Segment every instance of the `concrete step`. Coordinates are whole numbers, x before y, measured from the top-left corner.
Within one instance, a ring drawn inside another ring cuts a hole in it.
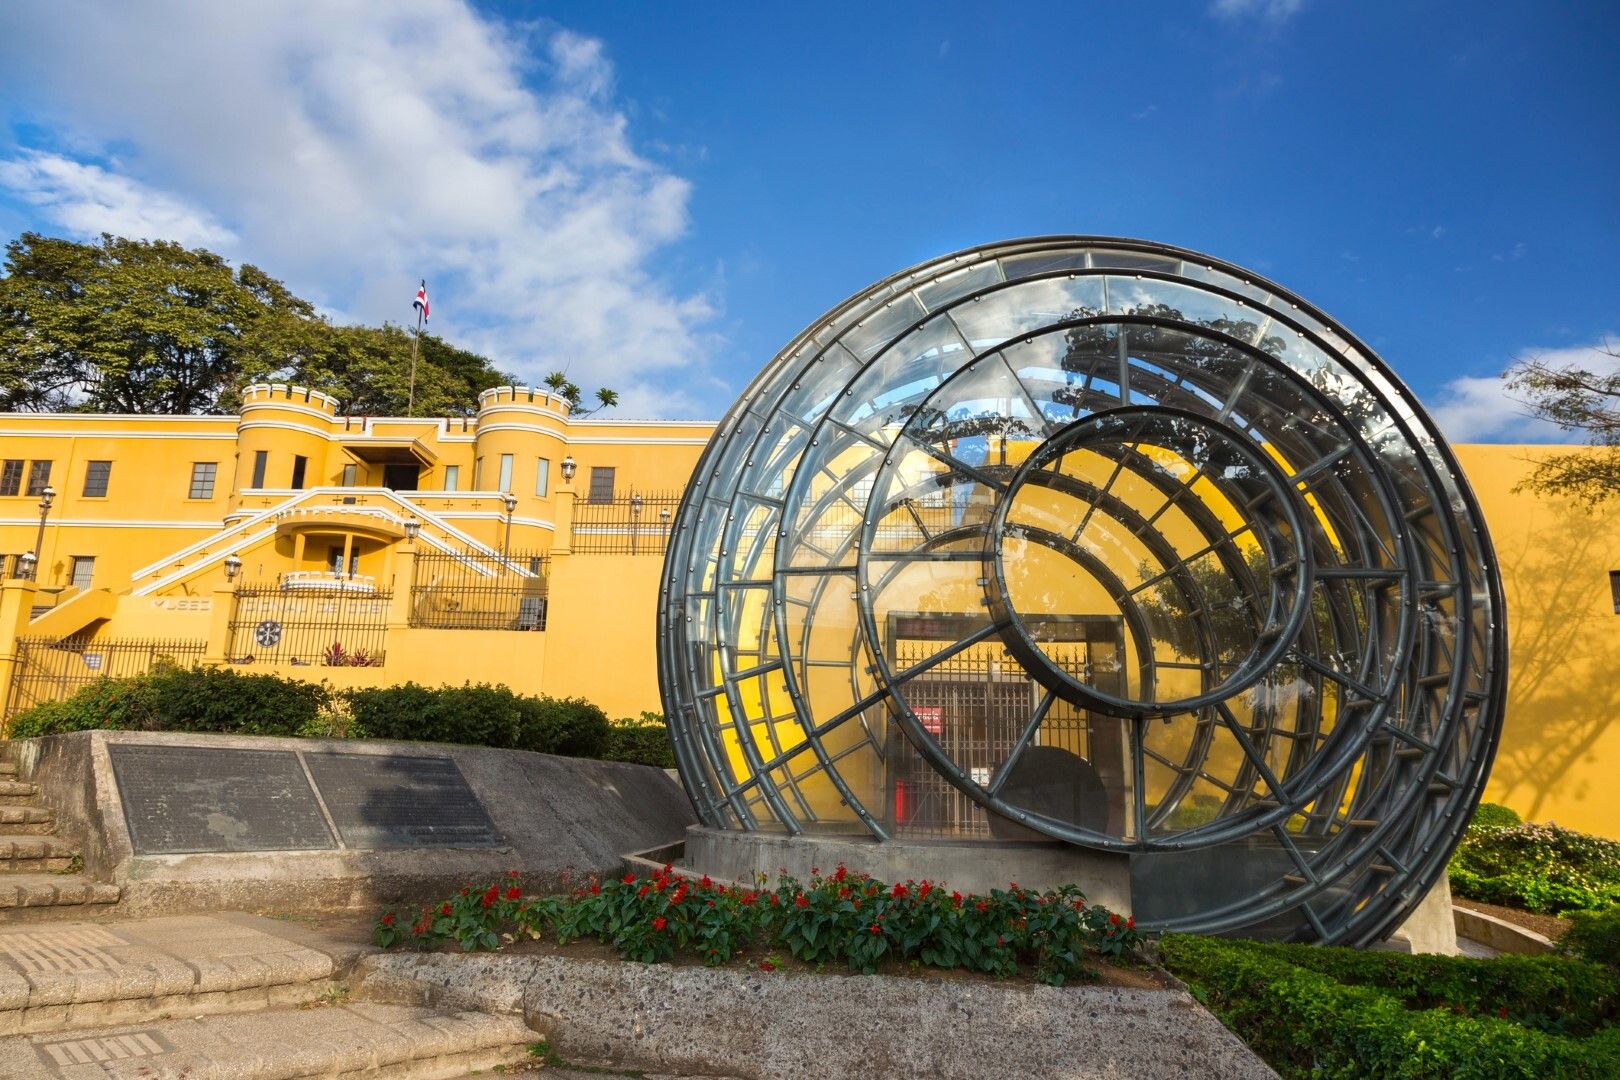
[[[281,1007],[250,1014],[159,1021],[146,1024],[0,1038],[0,1057],[11,1080],[294,1080],[307,1077],[374,1077],[395,1080],[445,1080],[528,1060],[527,1046],[538,1038],[519,1018],[405,1006],[360,1003],[301,1009]]]
[[[193,1016],[316,1003],[341,996],[340,980],[348,966],[370,947],[303,936],[303,930],[272,920],[247,915],[187,916],[128,921],[66,922],[14,925],[8,912],[0,932],[0,1036],[41,1032],[60,1033],[107,1025],[146,1022],[170,1015]]]
[[[80,855],[78,845],[56,836],[0,836],[0,874],[19,872],[37,873],[42,872],[60,873],[73,871]],[[0,876],[0,885],[5,881]]]
[[[15,762],[5,761],[0,761],[0,777],[14,779],[18,772],[18,767]]]
[[[54,833],[56,828],[56,818],[53,810],[35,806],[0,806],[0,836],[31,835],[40,835]]]
[[[0,778],[0,806],[25,806],[37,804],[39,789],[37,785],[29,782],[23,782],[12,779]]]
[[[0,911],[4,911],[6,920],[12,923],[27,912],[48,909],[72,909],[90,905],[115,904],[121,895],[120,886],[94,881],[72,874],[16,872],[0,875]],[[59,914],[59,910],[51,910],[49,914]]]

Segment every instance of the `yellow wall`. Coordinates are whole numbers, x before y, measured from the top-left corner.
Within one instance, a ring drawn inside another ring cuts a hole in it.
[[[430,684],[495,681],[522,691],[584,696],[617,716],[658,709],[654,618],[662,557],[571,552],[574,501],[587,498],[592,467],[613,467],[617,496],[680,491],[713,429],[712,423],[570,418],[567,407],[539,390],[501,388],[487,393],[473,418],[344,418],[329,400],[291,387],[251,388],[240,417],[167,417],[13,414],[0,419],[0,460],[36,461],[49,460],[57,498],[48,519],[35,604],[62,606],[38,625],[59,629],[94,608],[102,613],[75,632],[111,637],[206,639],[219,632],[223,555],[234,550],[244,559],[244,580],[272,580],[283,571],[323,567],[327,543],[341,543],[347,511],[390,518],[361,537],[360,572],[401,591],[400,521],[414,514],[425,522],[417,551],[469,541],[498,551],[505,541],[506,513],[498,488],[499,454],[513,454],[511,550],[550,552],[548,627],[544,632],[436,630],[390,626],[385,668],[287,668],[282,673],[349,686],[414,680]],[[1620,726],[1608,723],[1620,702],[1620,617],[1613,612],[1608,574],[1620,568],[1620,509],[1597,513],[1512,491],[1545,446],[1458,446],[1457,452],[1484,508],[1506,588],[1512,660],[1506,731],[1487,795],[1530,817],[1620,836]],[[0,554],[14,556],[35,546],[39,498],[0,494]],[[409,446],[422,454],[421,490],[394,496],[381,489],[382,467],[361,459]],[[68,583],[74,554],[96,558],[92,588],[116,595],[116,605],[74,602]],[[254,516],[291,507],[326,524],[273,531],[250,543],[248,533],[275,523]],[[194,462],[216,463],[214,491],[205,500],[187,497]],[[83,495],[88,462],[113,462],[106,497]],[[304,492],[289,489],[295,453],[308,457]],[[265,485],[252,488],[253,453],[268,452]],[[567,455],[579,465],[573,485],[563,483],[560,466]],[[551,466],[543,495],[536,491],[540,458]],[[0,683],[9,667],[10,648],[0,641]],[[347,464],[355,464],[355,488],[340,487]],[[293,558],[297,531],[305,533],[301,562]],[[449,468],[460,471],[455,490],[445,490]]]

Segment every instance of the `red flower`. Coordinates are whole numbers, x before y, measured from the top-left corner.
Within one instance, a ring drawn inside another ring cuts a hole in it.
[[[1500,1007],[1498,1011],[1498,1015],[1503,1018],[1508,1018],[1508,1010],[1504,1007]]]
[[[951,894],[952,899],[955,906],[960,907],[963,901],[963,895],[958,891],[953,891]]]
[[[704,875],[700,881],[700,887],[707,889],[712,887],[713,883],[711,879],[708,875]]]
[[[988,902],[984,901],[979,901],[974,904],[976,910],[981,913],[987,910],[989,906]]]
[[[802,892],[796,895],[795,902],[796,906],[802,908],[809,906],[809,902]]]
[[[637,893],[638,897],[645,896],[652,886],[644,884],[639,889]]]
[[[395,918],[394,914],[390,912],[383,915],[380,921],[385,926],[391,926],[395,923]]]
[[[659,917],[655,917],[652,923],[653,929],[660,932],[664,930],[667,924],[667,921],[664,917],[660,916]]]
[[[622,883],[627,885],[636,883],[636,875],[632,873],[627,873],[622,880]]]
[[[891,897],[896,899],[909,897],[909,891],[905,885],[896,883],[891,893]]]
[[[869,932],[874,935],[875,935],[880,933],[880,927],[876,924],[874,924],[869,927]]]
[[[441,906],[439,913],[441,915],[446,916],[450,915],[452,910],[450,904],[446,903]]]
[[[1004,945],[1004,940],[1002,936],[998,934],[997,941],[997,945],[1000,946]]]
[[[1135,925],[1134,916],[1131,917],[1127,918],[1125,926],[1126,925],[1127,929],[1134,929]]]
[[[1110,914],[1108,922],[1110,926],[1118,926],[1121,921],[1117,913],[1115,914]]]
[[[847,871],[844,865],[840,863],[837,867],[833,876],[833,881],[842,882],[847,878]]]
[[[767,959],[768,960],[761,960],[758,965],[760,970],[768,972],[776,970],[776,965]]]
[[[481,899],[481,906],[484,908],[490,908],[499,898],[499,891],[498,886],[492,885],[483,895]]]
[[[505,899],[510,900],[515,900],[520,897],[521,891],[518,886],[512,885],[505,891]]]
[[[518,878],[520,875],[518,870],[512,869],[507,872],[507,876],[511,878]]]
[[[592,884],[589,890],[590,894],[594,896],[599,895],[601,890],[600,886],[597,884]]]

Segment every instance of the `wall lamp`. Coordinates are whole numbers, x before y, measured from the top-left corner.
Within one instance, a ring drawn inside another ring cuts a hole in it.
[[[571,482],[576,474],[577,468],[576,462],[571,455],[567,455],[560,463],[560,469],[562,477],[565,482]]]
[[[234,582],[243,567],[243,560],[233,552],[223,560],[224,572],[228,583]]]

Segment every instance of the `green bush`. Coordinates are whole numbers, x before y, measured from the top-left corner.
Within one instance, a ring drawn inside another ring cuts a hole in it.
[[[202,732],[286,736],[297,735],[306,725],[313,725],[330,703],[330,691],[323,685],[299,682],[261,674],[244,674],[228,669],[167,667],[134,678],[98,680],[66,700],[44,704],[19,715],[12,723],[11,736],[20,738],[90,729]]]
[[[1467,827],[1470,831],[1509,827],[1522,824],[1522,819],[1517,812],[1505,806],[1491,803],[1480,803],[1476,808]]]
[[[1600,909],[1620,902],[1620,843],[1551,824],[1527,824],[1469,828],[1447,868],[1453,893],[1462,897],[1552,914],[1585,909]]]
[[[1605,965],[1611,969],[1620,969],[1620,906],[1598,912],[1577,912],[1572,915],[1572,925],[1559,942],[1559,951]]]
[[[609,723],[607,716],[600,708],[580,698],[527,697],[519,699],[520,719],[515,745],[519,748],[544,753],[581,757],[600,758],[608,741]]]
[[[1349,951],[1168,935],[1159,942],[1165,966],[1192,985],[1195,994],[1284,1077],[1391,1077],[1457,1080],[1515,1077],[1539,1080],[1595,1080],[1620,1075],[1620,1027],[1596,1027],[1586,1037],[1558,1032],[1558,1022],[1532,996],[1555,971],[1583,984],[1610,985],[1609,1010],[1613,1007],[1612,985],[1595,966],[1561,958],[1540,958],[1540,965],[1507,964],[1499,975],[1477,965],[1503,962],[1391,955],[1362,961]],[[1430,977],[1460,1000],[1424,1002],[1433,997],[1419,984]],[[1497,1003],[1490,995],[1500,989],[1509,995]],[[1527,1003],[1534,1005],[1534,1013],[1515,1013]]]
[[[606,760],[625,762],[667,769],[675,767],[674,755],[663,716],[652,712],[643,712],[640,719],[623,718],[613,721],[608,729],[606,741],[600,756]]]

